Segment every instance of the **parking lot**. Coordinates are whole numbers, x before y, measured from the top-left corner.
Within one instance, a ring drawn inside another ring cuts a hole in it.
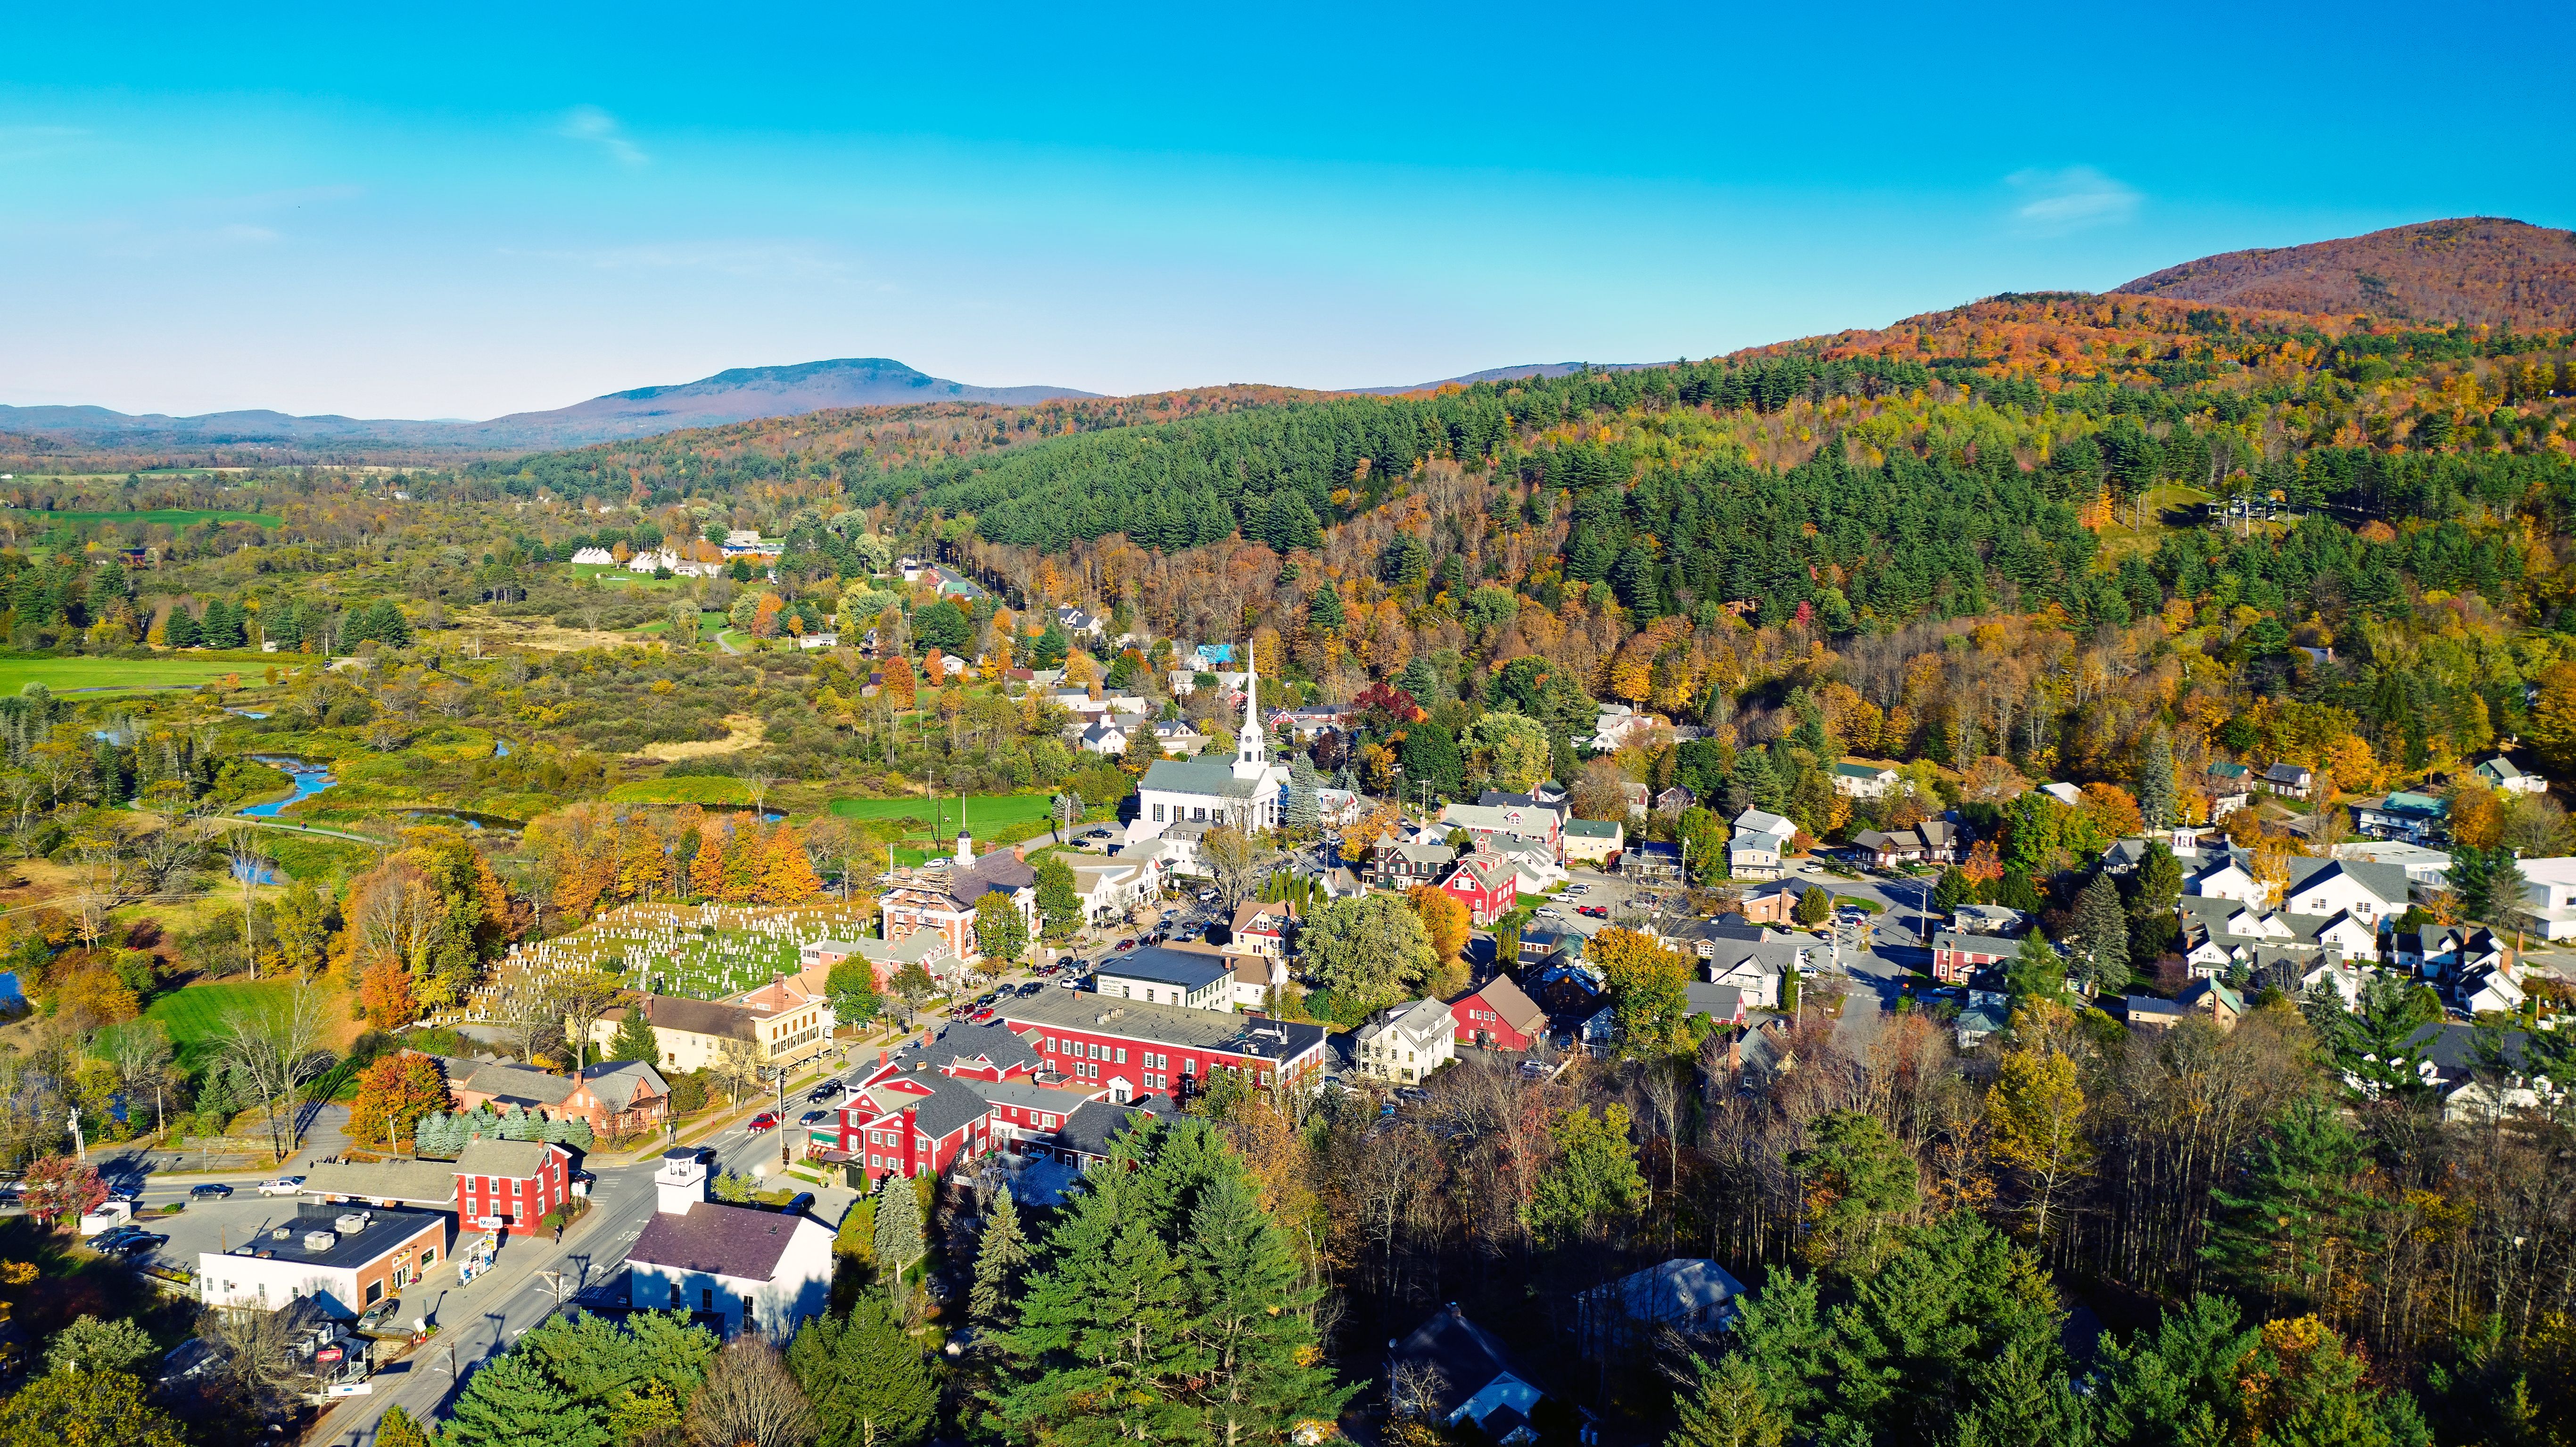
[[[131,1258],[136,1264],[195,1270],[203,1252],[219,1252],[235,1247],[265,1231],[295,1219],[298,1197],[262,1197],[249,1187],[239,1187],[230,1199],[193,1201],[177,1214],[166,1214],[154,1208],[137,1214],[135,1226],[170,1239],[149,1253]]]

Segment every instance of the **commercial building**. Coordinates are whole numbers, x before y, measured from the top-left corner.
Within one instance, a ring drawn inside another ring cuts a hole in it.
[[[450,1238],[450,1218],[442,1213],[412,1209],[302,1202],[294,1219],[225,1251],[201,1252],[198,1273],[199,1298],[205,1306],[246,1306],[273,1310],[297,1298],[319,1298],[345,1313],[355,1314],[424,1279],[429,1269],[445,1258]]]
[[[1085,992],[1053,989],[1000,1003],[1007,1026],[1036,1048],[1047,1074],[1083,1089],[1106,1090],[1114,1101],[1162,1091],[1186,1100],[1219,1071],[1232,1072],[1253,1088],[1307,1087],[1322,1070],[1326,1032],[1318,1026],[1263,1017],[1102,998]]]

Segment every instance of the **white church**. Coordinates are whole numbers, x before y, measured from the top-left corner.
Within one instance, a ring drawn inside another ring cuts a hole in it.
[[[1229,764],[1204,760],[1160,760],[1151,765],[1138,784],[1138,811],[1125,832],[1128,847],[1166,837],[1177,825],[1198,825],[1204,828],[1183,830],[1175,842],[1194,841],[1206,829],[1229,823],[1248,834],[1278,827],[1290,770],[1270,761],[1257,703],[1257,672],[1247,672],[1245,709],[1235,759]]]

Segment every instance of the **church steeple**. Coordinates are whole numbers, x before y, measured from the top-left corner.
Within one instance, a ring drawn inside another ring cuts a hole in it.
[[[1232,772],[1238,779],[1258,779],[1267,774],[1269,767],[1266,752],[1266,733],[1259,720],[1257,694],[1257,665],[1252,656],[1251,644],[1248,638],[1245,645],[1246,679],[1246,696],[1244,720],[1238,735],[1238,751]]]

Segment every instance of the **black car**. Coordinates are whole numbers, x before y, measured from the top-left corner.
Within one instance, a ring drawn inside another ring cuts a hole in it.
[[[192,1186],[189,1193],[191,1199],[220,1199],[227,1198],[233,1194],[233,1187],[227,1184],[208,1182]]]
[[[808,1191],[800,1191],[781,1208],[786,1213],[799,1213],[808,1210],[815,1204],[816,1198],[815,1193]]]
[[[169,1237],[161,1234],[139,1231],[121,1238],[114,1244],[100,1249],[121,1256],[129,1256],[151,1252],[168,1243]]]
[[[122,1225],[110,1229],[90,1238],[87,1244],[95,1251],[110,1252],[117,1250],[126,1239],[148,1234],[140,1228],[130,1225]]]

